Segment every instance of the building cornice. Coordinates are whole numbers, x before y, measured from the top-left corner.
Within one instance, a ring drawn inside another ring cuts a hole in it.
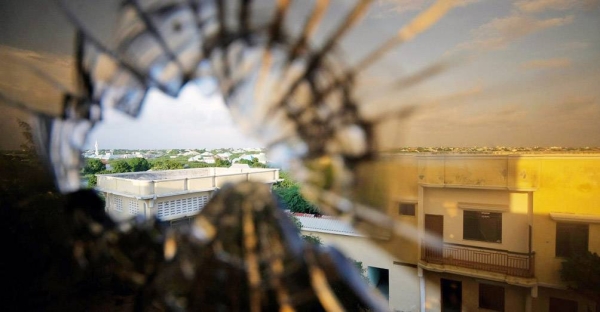
[[[600,223],[600,215],[581,214],[563,213],[555,212],[551,212],[550,215],[551,219],[558,222],[584,223]]]
[[[473,185],[464,185],[444,184],[422,183],[418,183],[419,186],[430,188],[446,188],[469,189],[493,190],[515,191],[518,192],[533,192],[538,190],[538,188],[515,187],[497,186]]]

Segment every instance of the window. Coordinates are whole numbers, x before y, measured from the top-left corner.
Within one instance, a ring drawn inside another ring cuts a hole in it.
[[[138,201],[134,199],[130,199],[129,204],[129,214],[132,215],[137,215],[139,212],[139,203]]]
[[[196,214],[207,204],[209,200],[209,196],[200,196],[196,197],[167,201],[158,203],[157,212],[157,217],[160,219],[167,217],[180,216],[188,216]]]
[[[369,280],[376,289],[380,291],[380,292],[385,298],[389,300],[389,270],[387,269],[372,267],[369,266],[367,269],[367,275]]]
[[[504,311],[505,293],[504,287],[500,286],[493,285],[487,284],[479,284],[479,308],[484,309],[495,311]]]
[[[412,203],[399,203],[399,213],[400,215],[415,216],[416,206],[416,204]]]
[[[463,239],[468,240],[473,240],[489,242],[502,243],[502,213],[478,211],[464,211],[463,234]]]
[[[584,253],[588,251],[589,224],[562,223],[557,223],[556,230],[556,257],[569,257],[579,253]]]
[[[448,279],[441,278],[440,282],[441,292],[441,296],[442,312],[458,312],[462,311],[462,282]]]
[[[119,196],[115,196],[113,197],[114,209],[115,211],[122,212],[123,210],[122,198]]]
[[[553,312],[574,311],[578,311],[578,302],[576,301],[566,299],[562,299],[553,297],[549,297],[549,312]]]

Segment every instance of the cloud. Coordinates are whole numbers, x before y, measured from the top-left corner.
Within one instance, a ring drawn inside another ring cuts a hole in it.
[[[377,4],[384,8],[385,13],[393,12],[399,14],[407,12],[415,11],[419,11],[424,9],[434,1],[432,0],[379,0]],[[481,1],[479,0],[454,0],[454,6],[460,7],[468,5],[474,3]]]
[[[521,0],[514,3],[516,8],[523,12],[530,13],[536,13],[551,10],[558,11],[567,10],[575,8],[593,9],[593,8],[597,7],[600,2],[599,0]]]
[[[552,58],[550,59],[537,59],[522,63],[520,66],[520,69],[529,70],[552,69],[570,67],[572,63],[571,59],[567,58]]]
[[[426,0],[380,0],[378,4],[386,8],[386,12],[394,12],[399,14],[404,12],[417,11],[423,9],[428,1]]]
[[[567,25],[573,21],[573,15],[557,18],[539,19],[529,16],[521,14],[513,14],[503,18],[497,18],[488,23],[483,25],[472,31],[473,40],[464,43],[457,46],[456,50],[494,50],[506,48],[510,43],[515,41],[520,38],[545,29]]]
[[[588,48],[590,46],[589,42],[577,41],[571,41],[573,42],[568,42],[561,45],[560,49],[567,51],[584,49]]]
[[[548,10],[566,10],[571,8],[577,4],[578,0],[523,0],[517,1],[514,5],[521,11],[529,13],[533,13],[540,12]]]

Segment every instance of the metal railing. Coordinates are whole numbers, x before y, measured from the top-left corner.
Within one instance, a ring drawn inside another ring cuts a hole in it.
[[[520,253],[494,249],[447,243],[439,244],[439,246],[429,246],[422,242],[421,248],[422,250],[421,259],[430,263],[451,265],[473,269],[505,274],[507,275],[528,278],[534,276],[535,253]]]

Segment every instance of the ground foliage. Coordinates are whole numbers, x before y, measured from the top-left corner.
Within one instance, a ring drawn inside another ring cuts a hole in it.
[[[588,252],[575,255],[566,259],[562,264],[560,273],[563,280],[568,283],[571,288],[582,294],[595,300],[600,305],[600,256],[596,253]]]
[[[294,181],[290,174],[284,171],[280,171],[280,178],[283,181],[276,183],[273,187],[273,192],[290,211],[297,213],[320,214],[320,211],[318,207],[305,199],[302,195],[300,190],[301,186],[298,182]]]

